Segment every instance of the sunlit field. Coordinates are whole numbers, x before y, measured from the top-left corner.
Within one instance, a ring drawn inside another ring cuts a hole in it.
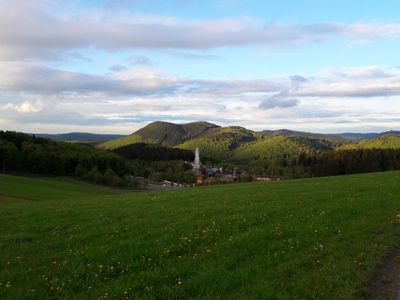
[[[131,192],[102,188],[69,180],[26,178],[0,175],[0,299],[125,299],[130,298],[167,299],[171,298],[282,299],[358,299],[368,293],[369,284],[384,257],[400,244],[400,230],[397,216],[400,211],[400,172],[370,174],[287,181],[260,184],[256,183],[204,187],[158,192]]]

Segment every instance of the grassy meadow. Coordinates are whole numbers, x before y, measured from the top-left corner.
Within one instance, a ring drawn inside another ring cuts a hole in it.
[[[189,298],[206,299],[222,298],[229,299],[359,299],[367,294],[369,284],[385,256],[400,245],[400,171],[357,175],[264,183],[253,183],[215,186],[156,192],[128,192],[102,188],[69,180],[27,178],[0,175],[0,299],[185,299]]]

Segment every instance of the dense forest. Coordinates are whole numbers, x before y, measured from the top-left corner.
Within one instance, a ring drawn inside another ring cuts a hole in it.
[[[184,162],[193,160],[193,151],[153,144],[138,143],[118,148],[113,151],[109,151],[91,146],[64,142],[57,142],[47,139],[21,133],[8,131],[0,131],[0,171],[76,177],[96,183],[117,186],[138,186],[137,178],[147,178],[156,181],[165,180],[184,183],[195,183],[196,177],[191,169],[191,165]],[[205,157],[201,159],[208,165],[214,165],[244,170],[253,175],[276,175],[285,178],[297,178],[340,175],[369,172],[375,172],[400,169],[400,149],[347,149],[326,152],[320,151],[309,151],[309,148],[289,147],[287,138],[282,138],[284,142],[277,152],[275,148],[281,143],[271,143],[271,141],[279,140],[279,136],[262,140],[267,144],[251,143],[240,148],[241,152],[253,154],[253,158],[240,161],[239,159],[228,161],[221,161]],[[255,151],[262,146],[264,155],[259,155],[260,151]],[[271,156],[270,152],[282,154],[279,156]],[[291,148],[304,150],[292,152]]]
[[[17,172],[47,175],[72,176],[96,183],[117,186],[135,186],[139,183],[132,178],[139,176],[153,178],[157,180],[163,179],[168,180],[191,183],[195,180],[194,176],[188,172],[188,168],[181,159],[185,157],[192,158],[185,150],[170,150],[144,147],[140,152],[137,148],[135,160],[127,159],[116,153],[100,149],[87,145],[54,141],[47,139],[21,133],[9,131],[0,131],[0,171],[5,172]],[[162,152],[161,159],[154,159],[156,154]]]
[[[155,144],[135,143],[118,148],[112,151],[126,158],[131,160],[136,159],[148,161],[161,161],[178,160],[193,161],[194,157],[193,151],[186,150],[177,148],[171,148]]]
[[[252,161],[246,168],[251,173],[267,175],[278,175],[287,178],[295,178],[342,175],[369,172],[377,172],[393,170],[400,170],[400,149],[353,149],[351,150],[340,150],[328,152],[303,153],[294,158],[266,160],[261,159]]]

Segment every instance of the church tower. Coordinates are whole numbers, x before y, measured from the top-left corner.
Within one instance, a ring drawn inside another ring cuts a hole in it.
[[[196,147],[195,150],[195,159],[193,165],[193,169],[195,170],[199,170],[201,166],[200,156],[200,152],[199,147]]]

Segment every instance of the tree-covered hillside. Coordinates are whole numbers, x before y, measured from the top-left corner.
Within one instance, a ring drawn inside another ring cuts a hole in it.
[[[111,150],[119,148],[128,145],[145,142],[150,144],[155,142],[149,140],[145,140],[142,136],[135,134],[133,134],[128,136],[108,141],[99,145],[99,148],[107,149]]]
[[[359,142],[355,143],[349,143],[344,145],[339,148],[340,150],[353,149],[400,149],[400,135],[392,135],[388,134],[390,135],[384,135],[374,139],[370,140],[363,140]]]
[[[0,166],[2,172],[24,172],[36,174],[70,176],[79,177],[86,180],[101,184],[116,185],[131,185],[132,182],[124,178],[125,174],[132,171],[129,165],[122,157],[114,153],[99,149],[90,146],[63,142],[58,142],[21,133],[8,131],[0,131]]]
[[[197,147],[201,148],[200,149],[203,156],[210,157],[217,159],[228,159],[233,155],[233,151],[241,145],[254,141],[259,138],[258,134],[250,130],[248,130],[242,127],[227,127],[223,128],[219,128],[213,129],[203,134],[198,138],[190,140],[176,147],[183,149],[193,150]]]
[[[193,161],[194,157],[193,151],[183,150],[185,149],[173,148],[167,147],[157,144],[135,143],[137,144],[132,144],[121,147],[112,151],[130,160],[136,159],[148,161],[161,161],[178,160]]]
[[[278,159],[284,159],[293,158],[298,156],[303,153],[309,154],[313,152],[313,149],[308,144],[302,143],[295,139],[282,136],[271,136],[269,137],[264,137],[256,141],[242,145],[242,146],[235,150],[232,159],[239,161],[245,161],[257,159],[271,160]]]
[[[283,129],[279,129],[281,130],[266,130],[262,131],[263,134],[268,135],[276,135],[290,137],[294,137],[312,139],[322,141],[326,143],[327,144],[337,146],[335,145],[340,145],[349,140],[343,137],[339,134],[327,134],[315,133],[298,131]]]
[[[193,153],[180,149],[163,147],[159,145],[139,143],[117,148],[116,153],[86,145],[54,141],[22,133],[7,131],[0,131],[0,172],[7,173],[24,173],[73,177],[101,184],[116,186],[136,186],[137,182],[132,177],[143,177],[157,180],[167,180],[184,183],[192,183],[195,179],[190,167],[183,160],[193,160]]]
[[[219,126],[208,122],[195,122],[184,124],[177,124],[158,121],[159,122],[154,122],[140,129],[129,136],[107,142],[100,145],[100,147],[108,149],[114,149],[131,144],[144,142],[147,143],[155,143],[170,147],[178,145],[186,141],[197,137]]]

